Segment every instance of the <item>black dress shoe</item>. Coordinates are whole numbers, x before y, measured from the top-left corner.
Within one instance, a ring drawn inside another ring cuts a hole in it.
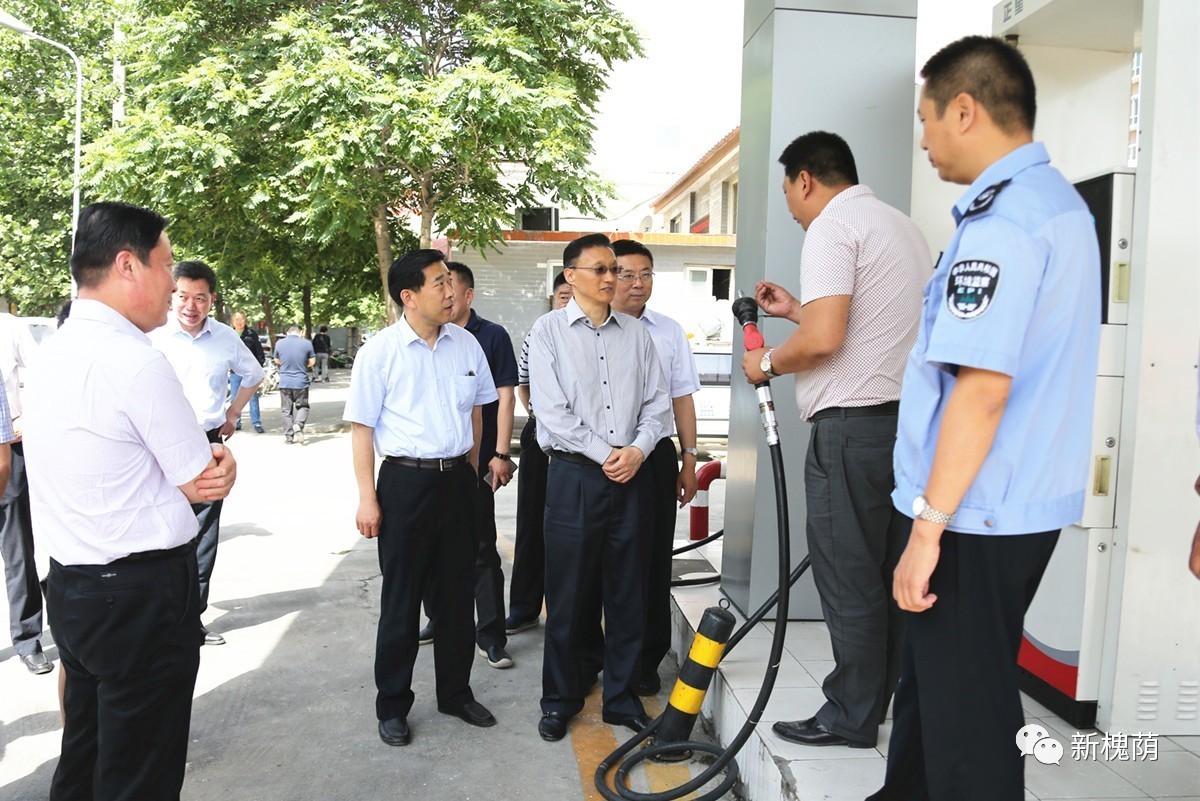
[[[424,646],[432,643],[434,638],[434,629],[432,625],[427,625],[419,631],[418,635],[419,645]]]
[[[207,628],[202,626],[203,636],[204,634],[203,645],[214,646],[222,645],[226,644],[226,640],[219,634],[208,630]]]
[[[34,653],[27,655],[19,655],[21,660],[29,671],[34,674],[46,674],[53,670],[53,663],[49,661],[44,652],[39,650]]]
[[[439,708],[439,712],[457,717],[471,725],[484,728],[496,725],[496,719],[483,705],[476,701],[471,701],[456,709],[447,709]]]
[[[639,733],[652,723],[652,719],[645,713],[632,716],[612,716],[605,714],[602,716],[605,723],[618,726],[623,726],[637,733]]]
[[[795,721],[779,721],[772,726],[772,730],[783,739],[803,745],[820,746],[843,745],[852,748],[866,749],[875,747],[875,743],[850,740],[834,733],[826,728],[813,717],[807,720]]]
[[[378,730],[381,741],[390,746],[407,746],[411,741],[411,731],[405,718],[399,717],[378,722]]]
[[[538,725],[538,732],[542,739],[549,742],[554,742],[562,740],[567,732],[570,716],[559,713],[544,713]]]
[[[503,647],[497,646],[490,646],[486,648],[482,647],[478,647],[478,653],[486,659],[489,665],[494,668],[501,669],[509,668],[513,666],[513,661],[511,657]]]

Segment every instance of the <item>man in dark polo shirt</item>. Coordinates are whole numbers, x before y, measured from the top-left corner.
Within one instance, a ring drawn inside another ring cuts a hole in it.
[[[511,480],[514,470],[510,452],[514,416],[517,366],[510,337],[504,328],[479,316],[471,307],[474,297],[474,276],[468,265],[457,262],[447,262],[454,298],[453,324],[463,327],[475,337],[484,351],[499,398],[482,406],[482,425],[477,490],[474,508],[474,524],[478,547],[475,566],[476,640],[479,654],[494,668],[509,668],[514,663],[506,650],[507,638],[505,627],[504,578],[496,543],[495,506],[494,493]],[[432,642],[435,628],[429,590],[424,604],[431,621],[421,633],[422,642]]]

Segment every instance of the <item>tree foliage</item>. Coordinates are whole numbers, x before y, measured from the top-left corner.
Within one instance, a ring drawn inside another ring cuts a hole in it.
[[[606,0],[436,0],[419,4],[376,0],[265,2],[261,0],[194,0],[186,5],[162,0],[127,0],[125,19],[141,19],[117,54],[128,64],[130,113],[124,125],[98,141],[92,151],[95,186],[174,209],[174,232],[228,271],[233,264],[252,285],[325,286],[341,269],[360,274],[373,262],[383,286],[399,232],[413,218],[420,219],[420,244],[428,246],[435,228],[479,248],[495,244],[512,221],[512,208],[539,204],[542,195],[594,212],[606,196],[607,186],[587,168],[593,129],[590,119],[612,62],[640,52],[637,36]]]
[[[0,106],[0,264],[0,294],[15,302],[24,314],[48,313],[69,296],[69,259],[72,211],[75,74],[73,63],[64,52],[0,27],[0,81],[7,99]],[[81,58],[85,79],[83,130],[85,141],[109,125],[113,92],[108,80],[108,47],[113,25],[107,2],[72,0],[52,3],[33,0],[5,0],[4,9],[40,34],[70,47]]]

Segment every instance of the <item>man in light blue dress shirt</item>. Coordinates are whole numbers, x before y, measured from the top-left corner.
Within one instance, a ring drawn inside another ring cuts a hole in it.
[[[415,699],[411,686],[419,644],[420,602],[428,584],[432,582],[432,605],[438,628],[433,644],[438,711],[484,728],[495,724],[495,717],[474,698],[469,682],[475,646],[474,603],[475,542],[472,507],[482,428],[482,406],[498,399],[484,352],[473,335],[450,322],[454,306],[453,288],[442,252],[428,249],[409,252],[394,262],[388,274],[389,295],[404,312],[398,321],[367,341],[356,356],[343,418],[352,424],[352,448],[360,501],[355,521],[362,536],[377,540],[383,588],[375,658],[376,710],[380,740],[389,745],[402,747],[412,741],[408,718]],[[384,457],[376,484],[374,454]]]
[[[619,267],[608,239],[600,233],[575,239],[563,251],[564,272],[575,296],[565,308],[542,316],[535,324],[530,337],[530,392],[536,401],[538,445],[550,454],[544,529],[546,560],[545,588],[547,612],[539,736],[550,742],[565,737],[570,719],[582,709],[584,696],[596,673],[582,659],[595,616],[587,600],[591,587],[600,586],[605,620],[603,720],[640,731],[649,721],[633,688],[644,631],[646,572],[649,544],[651,478],[643,463],[667,428],[670,405],[667,388],[651,336],[640,321],[611,309]]]
[[[948,45],[927,62],[918,112],[924,131],[922,145],[943,180],[969,186],[952,211],[958,226],[926,288],[921,323],[903,381],[895,462],[894,507],[914,518],[910,536],[894,575],[894,596],[908,619],[885,784],[872,800],[1005,801],[1023,799],[1023,761],[1014,739],[1024,723],[1018,688],[1017,659],[1025,615],[1062,528],[1079,520],[1083,509],[1099,341],[1100,269],[1097,237],[1089,209],[1032,136],[1036,106],[1033,76],[1017,49],[996,38],[969,37]]]

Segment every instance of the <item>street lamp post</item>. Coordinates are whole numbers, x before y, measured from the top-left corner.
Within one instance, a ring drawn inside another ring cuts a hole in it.
[[[83,80],[81,64],[77,55],[66,45],[39,35],[27,24],[0,9],[0,25],[32,39],[46,43],[66,53],[73,61],[76,74],[76,90],[75,113],[72,222],[72,251],[78,223],[80,204],[80,168]]]

